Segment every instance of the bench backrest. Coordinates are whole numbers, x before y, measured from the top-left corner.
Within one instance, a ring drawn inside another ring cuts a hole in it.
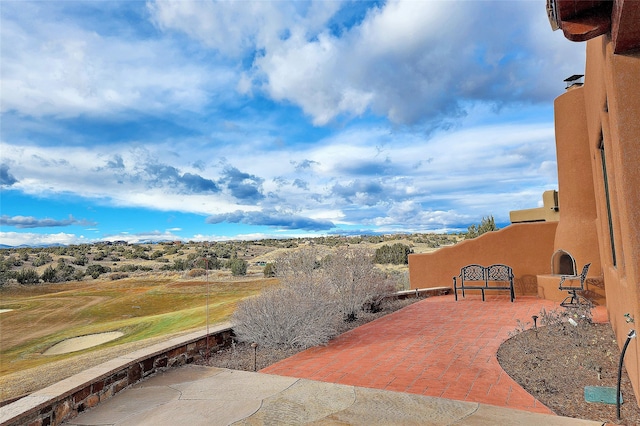
[[[486,268],[487,280],[490,281],[510,281],[513,279],[513,275],[512,268],[506,265],[502,264],[495,264]]]
[[[465,280],[472,281],[485,281],[485,268],[481,265],[475,264],[471,264],[461,268],[460,277],[463,283]]]

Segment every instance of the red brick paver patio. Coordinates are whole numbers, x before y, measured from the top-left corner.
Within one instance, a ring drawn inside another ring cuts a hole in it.
[[[494,405],[540,413],[553,414],[550,410],[521,387],[504,372],[497,361],[496,354],[500,345],[516,327],[516,320],[532,322],[532,315],[539,314],[541,308],[552,309],[559,307],[557,303],[533,297],[517,297],[513,304],[505,296],[488,296],[486,302],[482,302],[479,296],[470,296],[457,302],[452,295],[424,299],[396,312],[340,335],[326,346],[309,349],[266,368],[260,372],[356,386],[390,390]],[[606,321],[606,309],[598,307],[594,314],[594,321]]]

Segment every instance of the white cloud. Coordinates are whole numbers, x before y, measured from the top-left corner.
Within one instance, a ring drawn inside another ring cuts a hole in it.
[[[62,233],[48,234],[28,233],[6,232],[0,232],[0,241],[4,244],[10,246],[18,246],[22,245],[39,246],[57,245],[86,244],[95,241],[86,239],[84,236],[78,236],[74,234]]]
[[[161,28],[181,30],[223,53],[238,55],[254,48],[259,50],[250,73],[245,73],[238,88],[243,93],[250,93],[248,76],[274,100],[293,102],[311,116],[315,125],[324,125],[342,115],[360,116],[369,110],[399,123],[432,122],[453,122],[466,112],[468,102],[487,102],[496,104],[550,101],[568,73],[583,63],[584,49],[553,33],[548,26],[543,2],[423,2],[396,0],[377,8],[373,7],[362,22],[337,34],[326,28],[310,25],[307,10],[299,10],[284,2],[155,2],[149,6]],[[315,23],[320,24],[338,10],[338,2],[318,2],[333,4]],[[234,26],[221,24],[233,18]]]
[[[551,123],[529,124],[513,124],[479,126],[434,134],[428,137],[409,131],[401,131],[383,127],[350,127],[314,144],[287,149],[274,150],[269,147],[202,146],[197,150],[192,149],[192,141],[164,144],[112,145],[100,147],[38,147],[3,144],[3,155],[17,181],[12,187],[33,195],[74,194],[120,207],[141,207],[164,211],[174,210],[202,215],[221,215],[242,212],[259,212],[347,224],[369,223],[378,226],[400,223],[409,226],[428,226],[437,218],[448,224],[469,219],[469,211],[506,216],[514,204],[536,205],[542,191],[555,187],[553,131]],[[219,158],[222,152],[225,162],[212,162],[194,167],[196,159]],[[199,185],[186,187],[181,182],[188,176]],[[246,200],[232,196],[238,192],[250,194]],[[226,187],[231,184],[236,185],[236,192]],[[531,186],[536,190],[523,191]]]
[[[199,109],[209,101],[210,91],[227,87],[234,78],[229,69],[222,66],[208,64],[207,66],[185,56],[185,52],[168,39],[139,39],[103,34],[83,28],[70,19],[55,19],[56,9],[47,10],[48,3],[41,3],[37,9],[33,3],[21,2],[12,4],[3,4],[2,35],[2,113],[12,111],[36,117],[48,116],[66,118],[82,115],[97,116],[111,115],[132,109],[151,113],[176,108],[188,110]],[[45,8],[45,13],[38,13],[40,8]]]

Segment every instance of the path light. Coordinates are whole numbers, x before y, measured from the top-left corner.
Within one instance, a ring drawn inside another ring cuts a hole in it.
[[[257,370],[257,348],[258,344],[255,342],[253,342],[252,344],[251,342],[251,346],[254,350],[254,372],[258,371]]]
[[[616,402],[616,409],[617,419],[619,420],[621,419],[620,410],[620,406],[621,378],[623,362],[624,356],[631,339],[636,338],[636,331],[633,329],[629,331],[629,332],[625,343],[621,352],[618,373],[617,381]]]
[[[537,339],[538,336],[537,323],[538,316],[537,315],[533,315],[532,318],[534,325],[534,331]]]

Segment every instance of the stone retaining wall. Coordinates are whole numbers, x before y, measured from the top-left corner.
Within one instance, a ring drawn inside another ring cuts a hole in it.
[[[205,330],[171,339],[165,342],[114,359],[82,372],[46,388],[38,391],[0,408],[0,425],[5,426],[21,425],[38,426],[57,425],[110,398],[122,390],[155,373],[202,359],[206,354],[208,346],[211,353],[231,344],[233,333],[231,324],[227,323],[211,329],[208,336]]]

